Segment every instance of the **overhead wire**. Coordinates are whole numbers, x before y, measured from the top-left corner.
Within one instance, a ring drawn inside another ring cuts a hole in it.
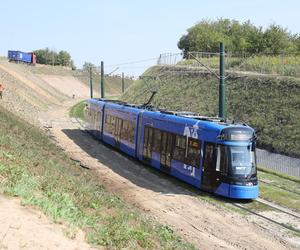
[[[141,60],[133,61],[121,63],[108,65],[105,67],[113,67],[125,65],[135,64],[143,62],[151,61],[159,59],[156,57],[154,58],[143,59]]]

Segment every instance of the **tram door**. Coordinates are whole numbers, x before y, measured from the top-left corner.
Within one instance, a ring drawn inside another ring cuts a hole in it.
[[[122,124],[122,119],[116,118],[115,125],[114,136],[117,149],[118,148],[120,147],[121,132]]]
[[[173,155],[173,151],[175,139],[175,137],[174,135],[167,132],[162,131],[161,134],[161,145],[160,160],[161,170],[168,172],[170,172],[171,166],[171,162]]]
[[[217,148],[211,143],[205,143],[204,162],[203,161],[202,172],[202,188],[208,191],[213,192],[216,190],[219,185],[220,179],[219,173],[216,169],[217,153]]]

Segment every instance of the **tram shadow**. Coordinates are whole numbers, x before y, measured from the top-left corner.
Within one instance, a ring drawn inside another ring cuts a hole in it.
[[[210,196],[210,194],[201,191],[175,178],[142,163],[134,158],[127,155],[100,141],[85,131],[78,129],[64,129],[63,132],[69,138],[85,152],[91,157],[95,158],[100,163],[111,169],[114,172],[140,187],[164,194],[181,194],[193,196]]]

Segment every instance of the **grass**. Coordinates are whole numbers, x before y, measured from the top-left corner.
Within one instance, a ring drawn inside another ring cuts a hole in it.
[[[260,183],[260,197],[264,199],[275,203],[282,206],[289,208],[298,212],[300,212],[300,184],[299,179],[291,177],[276,173],[265,172],[259,171],[258,177],[262,180]]]
[[[249,75],[243,75],[233,74],[226,79],[227,117],[235,121],[240,121],[248,124],[257,130],[258,140],[258,146],[274,152],[296,156],[300,156],[300,127],[299,110],[300,80],[295,78]],[[158,91],[152,103],[158,107],[176,111],[181,110],[197,112],[203,115],[214,116],[218,113],[218,79],[208,73],[201,73],[197,70],[186,69],[167,66],[157,66],[149,69],[143,74],[147,75],[160,76],[158,81],[149,80],[145,83],[142,79],[138,80],[122,95],[121,99],[133,103],[145,103],[151,95],[151,91]]]
[[[65,233],[72,237],[76,228],[81,228],[86,234],[86,238],[89,243],[113,249],[118,249],[122,248],[135,249],[143,248],[148,249],[195,249],[192,245],[186,243],[173,232],[169,227],[158,224],[143,215],[138,210],[122,201],[119,197],[106,191],[97,178],[87,170],[80,168],[79,164],[73,162],[37,128],[32,126],[0,107],[0,125],[1,129],[0,140],[0,192],[7,195],[19,197],[23,204],[36,207],[40,209],[56,222],[63,223],[69,226]]]
[[[284,76],[289,76],[300,77],[300,55],[283,55],[275,56],[259,55],[254,56],[245,58],[241,57],[226,57],[225,64],[226,70],[236,70],[261,73],[268,74],[276,74]],[[219,57],[215,56],[216,57],[206,57],[198,58],[202,63],[211,68],[215,69],[219,69]],[[179,62],[179,65],[199,66],[199,63],[194,60],[186,60]]]
[[[69,112],[69,116],[71,117],[78,118],[83,120],[84,118],[84,108],[86,104],[85,100],[80,102],[71,107],[70,111]]]

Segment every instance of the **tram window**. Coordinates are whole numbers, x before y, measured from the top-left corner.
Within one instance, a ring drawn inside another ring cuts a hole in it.
[[[147,144],[148,148],[151,148],[153,144],[152,142],[153,136],[153,128],[147,128],[149,129],[149,133],[148,146]]]
[[[226,155],[226,147],[221,145],[220,148],[220,171],[223,173],[227,173],[228,171],[228,157]]]
[[[153,151],[158,152],[160,152],[160,147],[161,135],[161,131],[158,129],[152,129],[154,130],[153,141]]]
[[[134,143],[134,137],[135,129],[134,131],[135,125],[134,127],[134,122],[128,121],[128,137],[127,137],[129,142]]]
[[[144,145],[146,146],[148,141],[149,127],[145,127],[144,134]]]
[[[215,169],[214,158],[214,145],[211,143],[205,143],[205,151],[204,162],[203,166],[205,170],[211,170]]]
[[[127,120],[123,120],[121,132],[121,139],[126,140],[128,140],[128,122]]]
[[[145,157],[149,157],[149,149],[148,147],[150,139],[149,136],[150,129],[149,127],[145,127],[144,132],[144,137],[143,150],[143,154]]]
[[[110,116],[109,115],[105,115],[105,127],[104,125],[105,129],[105,133],[106,132],[110,133]]]
[[[115,118],[110,115],[106,115],[105,118],[105,131],[108,133],[113,134],[114,128],[114,124],[112,123],[113,119]]]
[[[186,136],[176,135],[175,144],[174,155],[174,159],[179,160],[177,161],[185,162],[186,143]]]
[[[110,123],[109,118],[111,117],[109,115],[105,115],[105,122],[106,124]]]
[[[121,121],[120,136],[121,139],[124,140],[134,143],[134,123],[130,121],[119,118],[116,118],[114,116],[115,123],[117,119]],[[110,125],[113,126],[113,130],[112,131],[114,130],[114,125]]]
[[[199,139],[192,138],[188,138],[188,148],[187,163],[190,165],[195,167],[199,167],[200,165],[200,149],[201,141],[199,141]]]
[[[98,113],[99,112],[95,111],[95,115],[94,126],[97,131],[98,128]]]
[[[166,146],[167,142],[167,132],[163,132],[162,134],[161,145],[161,152],[166,152],[167,144]]]

